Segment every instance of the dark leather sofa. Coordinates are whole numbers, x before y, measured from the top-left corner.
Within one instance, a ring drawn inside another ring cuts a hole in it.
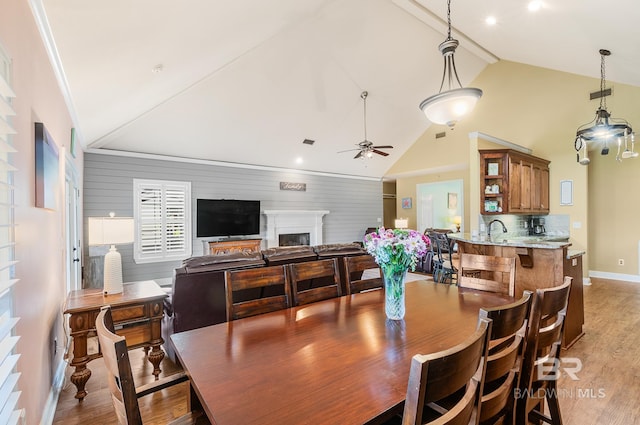
[[[226,321],[224,271],[286,264],[319,259],[338,258],[342,285],[344,282],[342,260],[344,256],[366,254],[365,250],[357,244],[349,243],[347,244],[330,244],[313,247],[307,246],[279,247],[251,253],[234,253],[194,257],[184,260],[181,266],[174,270],[171,292],[165,302],[165,315],[163,319],[162,330],[165,350],[168,356],[175,361],[175,353],[169,339],[171,334],[216,324]],[[254,293],[246,293],[239,296],[238,300],[261,297]]]

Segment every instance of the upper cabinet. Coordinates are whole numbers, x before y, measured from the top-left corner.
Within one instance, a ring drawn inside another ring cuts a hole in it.
[[[502,149],[500,150],[480,150],[480,180],[481,202],[480,209],[482,214],[549,214],[549,161],[512,150]]]

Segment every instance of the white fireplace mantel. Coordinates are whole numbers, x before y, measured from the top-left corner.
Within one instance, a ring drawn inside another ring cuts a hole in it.
[[[263,212],[266,216],[267,231],[266,232],[267,248],[275,247],[279,246],[279,234],[304,233],[310,233],[310,246],[319,245],[323,243],[322,231],[323,223],[323,216],[331,212],[327,210],[264,210]]]

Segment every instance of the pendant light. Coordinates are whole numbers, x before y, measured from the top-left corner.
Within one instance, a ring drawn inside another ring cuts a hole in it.
[[[601,56],[601,71],[600,90],[599,94],[600,98],[600,105],[596,112],[595,119],[579,127],[576,133],[574,147],[578,152],[582,148],[584,148],[583,160],[577,160],[580,164],[587,165],[590,161],[585,161],[587,148],[588,143],[595,143],[602,144],[604,147],[601,152],[604,155],[608,154],[608,146],[610,142],[616,142],[618,146],[618,153],[616,157],[618,161],[639,156],[634,150],[634,137],[632,128],[626,120],[613,118],[607,109],[606,102],[606,98],[609,94],[605,93],[605,58],[611,54],[610,50],[601,49],[599,52]],[[628,139],[631,138],[632,148],[630,152],[628,148]],[[620,155],[621,147],[624,143],[625,151]]]
[[[444,58],[444,71],[439,93],[429,97],[420,103],[420,108],[432,123],[454,127],[458,120],[468,113],[472,111],[483,92],[477,88],[463,88],[460,82],[455,65],[454,53],[459,44],[458,40],[452,38],[451,33],[451,27],[450,8],[451,0],[447,0],[447,10],[448,32],[447,39],[443,42],[438,47]],[[442,92],[446,80],[448,84],[448,90]],[[458,88],[453,85],[457,82]]]

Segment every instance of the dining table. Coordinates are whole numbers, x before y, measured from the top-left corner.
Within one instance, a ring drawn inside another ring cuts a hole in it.
[[[190,380],[193,402],[201,405],[212,424],[221,425],[279,424],[374,424],[383,422],[395,414],[401,413],[406,394],[411,360],[414,355],[433,353],[456,346],[472,335],[477,326],[479,308],[499,306],[514,301],[511,297],[493,293],[459,288],[455,285],[439,284],[420,279],[405,284],[406,312],[403,320],[386,319],[384,308],[384,293],[382,289],[339,297],[179,333],[170,336],[179,360]]]

